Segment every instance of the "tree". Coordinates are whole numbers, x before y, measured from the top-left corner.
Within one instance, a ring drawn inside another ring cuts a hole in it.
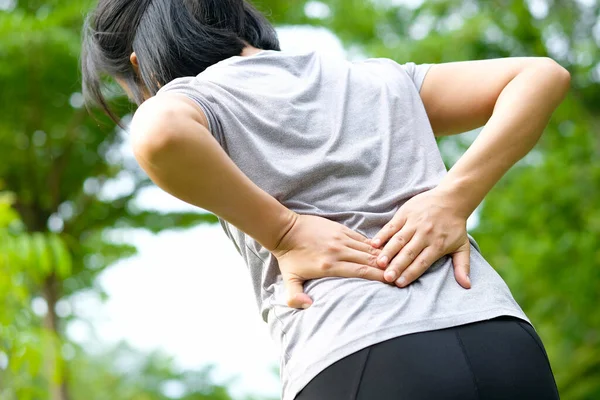
[[[69,385],[70,390],[56,396],[71,394],[74,399],[99,400],[130,400],[134,399],[155,400],[165,400],[176,398],[183,400],[233,400],[225,386],[212,384],[211,366],[199,371],[183,371],[177,368],[172,358],[158,352],[143,354],[124,343],[92,354],[62,338],[59,333],[43,328],[29,306],[32,299],[32,292],[46,276],[49,266],[55,266],[59,276],[70,275],[71,262],[67,247],[55,233],[27,233],[17,214],[11,207],[15,197],[6,192],[0,192],[0,305],[0,360],[0,398],[6,400],[47,399],[49,382],[65,383],[65,376],[70,376]],[[65,385],[55,385],[55,390],[64,390]],[[67,353],[68,362],[62,359]]]
[[[78,349],[75,357],[70,363],[70,369],[76,373],[71,386],[73,390],[73,398],[91,400],[167,400],[175,398],[182,400],[233,400],[226,387],[213,384],[211,377],[212,368],[208,367],[199,371],[182,371],[175,366],[171,358],[158,352],[148,354],[140,353],[126,344],[122,343],[113,348],[105,350],[98,355],[91,357]]]
[[[36,232],[30,235],[26,232],[16,213],[11,207],[15,197],[6,192],[0,192],[0,303],[4,305],[0,313],[0,348],[6,350],[0,353],[8,373],[0,374],[0,380],[5,382],[5,389],[2,397],[7,399],[16,398],[21,399],[38,398],[44,391],[43,385],[31,385],[31,376],[36,380],[42,377],[43,366],[47,371],[46,380],[56,382],[61,380],[65,371],[64,365],[60,356],[60,338],[54,331],[44,329],[37,323],[33,322],[35,318],[29,305],[31,301],[31,288],[40,285],[53,267],[57,276],[64,277],[71,273],[71,259],[67,248],[58,235]],[[56,390],[61,390],[57,385]]]
[[[447,0],[426,1],[358,0],[287,1],[261,0],[258,5],[279,25],[308,24],[327,27],[339,36],[352,54],[392,58],[398,61],[437,62],[525,55],[552,56],[572,72],[573,92],[556,114],[536,150],[508,174],[482,205],[479,225],[474,232],[486,256],[507,282],[543,338],[553,365],[563,399],[578,400],[600,398],[600,315],[595,304],[600,282],[600,211],[599,114],[600,104],[599,25],[600,3],[587,1]],[[109,240],[108,229],[141,228],[154,231],[216,222],[216,217],[204,214],[162,214],[136,209],[134,199],[149,183],[131,160],[120,157],[124,134],[103,118],[94,121],[83,108],[78,79],[79,34],[83,13],[93,1],[32,0],[7,2],[0,14],[0,100],[4,114],[0,124],[0,179],[13,198],[14,210],[0,201],[0,302],[0,360],[1,398],[48,398],[47,384],[51,382],[53,399],[68,399],[68,386],[80,397],[79,379],[85,368],[69,369],[61,360],[64,320],[54,312],[60,299],[84,289],[95,288],[95,278],[108,265],[135,252],[133,247]],[[454,149],[468,146],[470,135],[442,140],[440,144],[449,165],[455,157]],[[32,297],[43,296],[49,306],[43,325],[29,308]],[[118,180],[122,184],[121,194],[109,196],[107,188]],[[125,115],[129,109],[114,95],[115,103]]]
[[[184,229],[200,223],[214,223],[218,220],[212,215],[200,213],[161,213],[137,209],[134,201],[139,192],[149,185],[149,181],[131,160],[122,158],[119,149],[124,140],[124,134],[105,119],[94,120],[84,107],[78,81],[80,38],[83,12],[91,2],[30,1],[15,3],[13,9],[0,13],[0,81],[3,89],[0,96],[4,116],[0,121],[0,177],[5,187],[15,197],[14,206],[22,223],[22,234],[30,240],[37,259],[23,260],[21,272],[10,271],[25,279],[28,297],[42,296],[48,304],[43,333],[56,344],[46,346],[45,360],[56,359],[56,367],[44,377],[33,374],[30,382],[14,380],[10,383],[16,393],[36,382],[50,382],[52,399],[68,400],[68,384],[57,347],[63,340],[64,322],[55,314],[58,301],[84,289],[96,289],[95,278],[109,265],[136,252],[131,245],[111,241],[107,229],[141,228],[156,232],[166,229]],[[69,264],[62,264],[50,255],[59,243],[66,246]],[[112,194],[105,189],[118,180],[122,193]],[[18,321],[6,320],[8,332],[18,329]],[[8,354],[10,364],[17,362],[12,354]],[[123,113],[128,109],[121,105]]]

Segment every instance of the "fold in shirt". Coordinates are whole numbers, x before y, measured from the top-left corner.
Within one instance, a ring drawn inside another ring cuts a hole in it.
[[[197,76],[176,79],[161,89],[158,95],[168,92],[181,93],[196,101],[207,116],[210,131],[238,167],[256,184],[296,213],[321,216],[343,224],[368,237],[372,237],[390,220],[401,205],[415,195],[436,187],[447,172],[438,149],[419,91],[430,65],[400,64],[388,59],[373,59],[351,62],[315,52],[299,53],[263,51],[249,57],[236,56],[217,63]],[[451,257],[442,257],[415,282],[403,289],[381,283],[359,279],[329,278],[307,281],[305,291],[315,302],[307,311],[288,308],[277,261],[267,249],[220,218],[223,229],[247,264],[260,311],[281,351],[281,374],[284,400],[292,400],[307,383],[329,365],[363,348],[401,335],[444,328],[509,315],[530,322],[514,299],[505,282],[483,257],[471,237],[471,290],[465,290],[455,281]]]

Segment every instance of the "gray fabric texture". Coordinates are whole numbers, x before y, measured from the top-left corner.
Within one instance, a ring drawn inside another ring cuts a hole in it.
[[[388,59],[372,59],[352,62],[316,52],[302,53],[263,51],[250,57],[232,57],[212,66],[198,76],[177,79],[162,88],[159,93],[181,93],[196,101],[207,116],[211,132],[239,168],[255,183],[287,207],[299,213],[321,216],[341,223],[368,237],[374,236],[404,202],[417,194],[435,187],[446,173],[419,91],[430,65],[400,64]],[[281,374],[284,400],[291,400],[318,373],[336,361],[370,345],[401,335],[444,328],[507,315],[530,321],[516,302],[504,281],[479,252],[472,237],[471,275],[472,289],[466,291],[456,282],[450,257],[442,257],[419,279],[405,289],[361,279],[326,278],[306,282],[305,291],[314,299],[314,305],[305,311],[288,308],[276,258],[255,241],[222,219],[223,229],[247,264],[260,311],[281,351]]]

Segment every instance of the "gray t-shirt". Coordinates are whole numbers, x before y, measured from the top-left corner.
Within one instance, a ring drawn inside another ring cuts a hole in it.
[[[368,237],[374,236],[393,216],[400,206],[414,195],[436,187],[446,172],[419,91],[429,66],[410,63],[401,65],[389,59],[371,59],[353,63],[315,52],[301,53],[264,51],[249,57],[232,57],[212,66],[198,76],[176,79],[158,93],[172,92],[183,93],[197,102],[207,115],[211,132],[239,168],[256,184],[290,209],[302,214],[318,215],[341,223]],[[529,321],[503,280],[481,255],[472,239],[471,271],[472,289],[466,291],[456,283],[450,256],[442,257],[415,282],[403,289],[381,283],[359,279],[329,278],[308,281],[304,290],[315,302],[307,311],[288,308],[276,258],[254,240],[222,219],[222,227],[248,265],[260,311],[281,351],[281,373],[284,400],[292,400],[307,383],[330,364],[363,348],[401,335],[443,328],[509,315]]]

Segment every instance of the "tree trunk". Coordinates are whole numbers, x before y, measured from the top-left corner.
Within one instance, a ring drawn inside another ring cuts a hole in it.
[[[61,337],[58,325],[58,317],[56,314],[56,305],[60,297],[60,285],[54,274],[45,279],[43,290],[43,295],[46,301],[48,309],[44,321],[45,326],[53,336],[53,339],[59,338],[58,346],[56,341],[52,339],[50,348],[46,350],[48,353],[49,377],[49,381],[51,400],[69,400],[67,381],[67,372],[66,367],[61,355],[60,342]],[[61,378],[60,382],[56,382],[53,378],[57,372]],[[59,371],[54,371],[53,368],[59,368]]]

